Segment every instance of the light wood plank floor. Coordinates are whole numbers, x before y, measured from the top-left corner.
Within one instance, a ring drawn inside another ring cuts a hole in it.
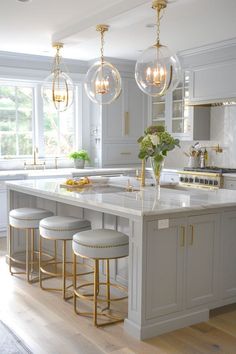
[[[39,289],[38,284],[30,285],[26,283],[23,277],[10,276],[5,261],[5,240],[0,238],[0,318],[22,338],[35,354],[100,354],[104,353],[121,354],[204,354],[212,353],[227,354],[236,354],[236,305],[215,311],[208,322],[199,324],[145,341],[138,341],[129,336],[124,332],[122,324],[115,325],[100,329],[93,327],[91,320],[74,314],[72,302],[63,302],[59,293],[50,293]]]

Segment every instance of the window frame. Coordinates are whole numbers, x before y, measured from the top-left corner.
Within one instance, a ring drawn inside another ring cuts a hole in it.
[[[44,140],[44,113],[43,100],[41,94],[41,89],[43,82],[38,80],[5,79],[0,77],[0,85],[4,86],[21,87],[28,87],[32,88],[32,144],[33,148],[32,151],[32,155],[18,155],[20,156],[13,155],[6,155],[0,156],[0,161],[5,160],[10,156],[11,161],[15,159],[23,160],[32,159],[33,155],[33,152],[36,147],[38,148],[38,156],[43,159],[49,159],[57,157],[62,158],[66,156],[58,154],[58,156],[52,155],[45,155]],[[81,145],[81,134],[79,134],[80,129],[82,126],[82,82],[74,82],[74,112],[73,116],[74,136],[74,149],[77,150]]]

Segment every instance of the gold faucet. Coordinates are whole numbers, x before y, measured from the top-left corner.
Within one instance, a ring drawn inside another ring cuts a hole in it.
[[[37,165],[37,159],[38,149],[39,148],[35,147],[33,153],[33,165]]]
[[[212,150],[216,152],[217,153],[222,153],[223,152],[223,148],[221,147],[220,147],[219,143],[218,145],[212,147]]]
[[[28,162],[24,161],[24,167],[26,170],[27,166],[37,168],[37,166],[43,166],[44,170],[45,168],[45,161],[39,162],[38,161],[38,147],[35,147],[33,151],[33,163],[26,163]]]
[[[141,187],[144,187],[145,185],[145,159],[142,159],[142,161],[141,172],[139,176],[139,172],[140,171],[136,170],[136,179],[140,181],[141,181]]]

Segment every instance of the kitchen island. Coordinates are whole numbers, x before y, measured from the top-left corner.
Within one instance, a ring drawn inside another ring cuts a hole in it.
[[[129,247],[129,259],[120,260],[115,262],[112,272],[114,280],[124,284],[128,283],[129,296],[128,307],[128,317],[125,321],[124,327],[131,334],[139,339],[143,339],[196,323],[207,320],[211,309],[236,302],[236,191],[224,190],[207,191],[195,190],[184,190],[161,188],[160,194],[154,187],[146,187],[140,190],[136,184],[131,192],[126,191],[127,182],[135,184],[133,179],[125,177],[118,178],[107,178],[100,184],[96,182],[92,187],[76,191],[70,191],[59,186],[64,180],[31,180],[7,182],[9,210],[18,207],[28,206],[33,207],[41,207],[52,210],[56,215],[68,215],[82,217],[91,220],[92,228],[113,228],[128,234],[130,242]],[[19,242],[14,244],[14,249],[18,251],[24,249],[24,238],[20,238]]]

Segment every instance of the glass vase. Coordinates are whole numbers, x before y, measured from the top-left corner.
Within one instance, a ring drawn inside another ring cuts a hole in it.
[[[151,162],[152,172],[152,174],[156,188],[159,189],[160,189],[160,186],[161,174],[164,164],[164,159],[161,155],[161,157],[156,157],[158,158],[152,157],[150,158]]]

